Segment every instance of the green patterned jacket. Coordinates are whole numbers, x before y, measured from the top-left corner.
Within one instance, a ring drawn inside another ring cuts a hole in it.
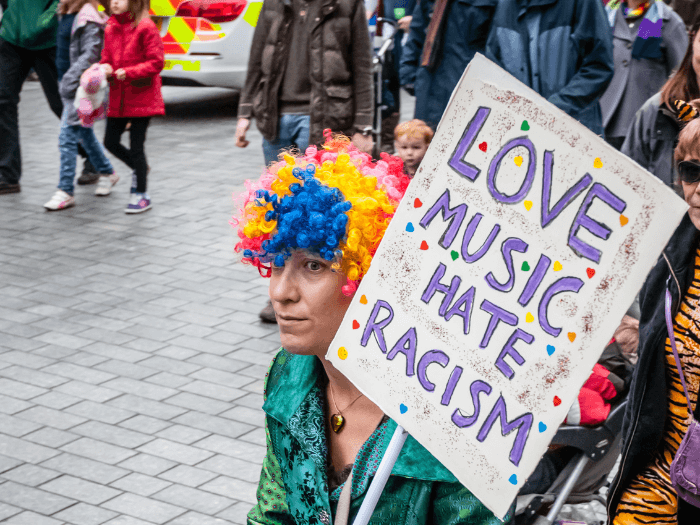
[[[265,402],[263,408],[266,414],[267,454],[264,460],[257,495],[257,503],[248,514],[248,525],[326,525],[331,524],[342,486],[329,494],[327,475],[327,448],[324,418],[324,398],[320,380],[324,372],[320,361],[314,356],[299,356],[281,350],[273,360],[265,382]],[[425,525],[429,524],[450,525],[460,524],[501,525],[500,521],[489,511],[444,467],[410,435],[406,442],[370,521],[371,525]],[[350,518],[352,523],[397,425],[389,419],[380,425],[360,450],[354,465]]]

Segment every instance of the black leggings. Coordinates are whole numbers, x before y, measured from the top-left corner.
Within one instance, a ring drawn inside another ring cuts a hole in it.
[[[144,148],[150,117],[121,118],[107,117],[104,144],[107,150],[123,162],[135,172],[137,184],[136,193],[145,193],[147,189],[147,180],[148,166]],[[125,130],[128,122],[131,122],[130,135],[130,150],[121,144],[121,136]]]

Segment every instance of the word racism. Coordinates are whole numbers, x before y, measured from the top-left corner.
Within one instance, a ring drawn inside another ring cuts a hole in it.
[[[602,184],[593,182],[593,177],[587,173],[568,189],[556,203],[551,203],[554,156],[551,151],[545,151],[543,157],[543,171],[540,224],[543,229],[555,223],[562,212],[581,194],[587,190],[569,230],[567,244],[578,256],[598,264],[601,258],[601,251],[578,237],[582,228],[603,241],[609,238],[612,230],[590,216],[589,212],[594,199],[598,199],[621,215],[627,204]],[[385,331],[394,319],[394,309],[386,300],[377,300],[364,327],[360,343],[365,348],[372,337],[387,360],[393,360],[401,353],[405,359],[405,375],[415,377],[426,392],[434,392],[437,386],[428,379],[427,370],[434,363],[446,369],[451,358],[441,349],[431,349],[419,355],[417,329],[410,326],[392,346],[387,345]],[[509,141],[493,156],[486,175],[488,192],[495,200],[505,205],[512,205],[525,199],[533,185],[537,155],[534,145],[526,135]],[[526,359],[514,345],[533,345],[536,336],[520,327],[518,316],[488,299],[483,299],[478,305],[479,310],[490,317],[480,333],[479,349],[487,351],[496,330],[511,330],[507,342],[494,353],[496,369],[510,381],[516,376],[515,366],[523,366]],[[439,315],[446,323],[455,318],[461,318],[463,334],[467,335],[471,332],[477,292],[475,285],[463,284],[459,275],[446,276],[447,266],[440,261],[419,299],[427,305],[437,296],[442,298],[439,304],[435,301]],[[564,293],[578,294],[585,283],[580,277],[564,276],[543,287],[543,282],[551,266],[552,260],[543,253],[522,287],[518,287],[517,304],[526,308],[542,287],[540,298],[536,306],[537,320],[542,331],[553,338],[559,338],[563,328],[553,326],[548,317],[548,309],[555,296]],[[502,437],[516,431],[509,459],[514,466],[519,465],[534,419],[530,411],[509,420],[504,395],[499,395],[479,429],[476,439],[483,443],[498,420]],[[446,251],[450,251],[468,215],[468,204],[452,202],[450,191],[446,190],[429,207],[418,224],[427,230],[440,214],[445,229],[437,244]],[[527,253],[529,244],[518,237],[507,237],[500,242],[500,253],[508,277],[500,282],[490,270],[485,276],[485,294],[493,298],[494,292],[509,294],[516,290],[516,273],[512,252]],[[481,246],[471,246],[483,215],[477,212],[466,222],[459,251],[452,250],[448,255],[453,261],[460,257],[466,264],[473,264],[482,259],[494,246],[501,232],[500,224],[494,225]],[[480,176],[480,170],[463,160],[489,116],[490,109],[481,106],[468,126],[449,161],[449,166],[460,175],[473,182]],[[520,188],[509,196],[497,187],[497,176],[503,159],[512,150],[519,147],[528,151],[528,165]],[[458,407],[453,410],[451,420],[458,428],[467,428],[476,424],[481,415],[483,398],[491,395],[493,388],[486,380],[476,379],[469,387],[473,411],[467,415]],[[458,365],[453,367],[441,392],[440,404],[448,406],[465,369]],[[576,334],[568,333],[569,339],[572,343]],[[596,272],[589,268],[589,279]]]

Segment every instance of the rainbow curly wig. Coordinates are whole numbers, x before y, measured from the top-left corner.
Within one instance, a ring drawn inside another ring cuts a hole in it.
[[[342,291],[347,295],[352,295],[369,268],[372,259],[391,219],[410,181],[399,158],[383,154],[381,160],[374,163],[369,155],[361,152],[345,136],[334,136],[326,129],[326,142],[321,149],[311,145],[303,155],[295,156],[285,153],[283,160],[273,164],[258,181],[246,181],[246,191],[238,197],[243,204],[231,224],[238,227],[239,241],[234,250],[242,255],[242,262],[256,266],[263,277],[270,277],[272,265],[282,266],[295,249],[308,250],[333,263],[333,269],[342,272],[348,279]]]

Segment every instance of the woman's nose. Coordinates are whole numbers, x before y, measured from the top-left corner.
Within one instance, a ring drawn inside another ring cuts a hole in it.
[[[299,300],[299,292],[295,273],[288,262],[284,267],[274,270],[270,280],[269,291],[269,295],[272,300],[279,303],[290,302],[295,302]]]

